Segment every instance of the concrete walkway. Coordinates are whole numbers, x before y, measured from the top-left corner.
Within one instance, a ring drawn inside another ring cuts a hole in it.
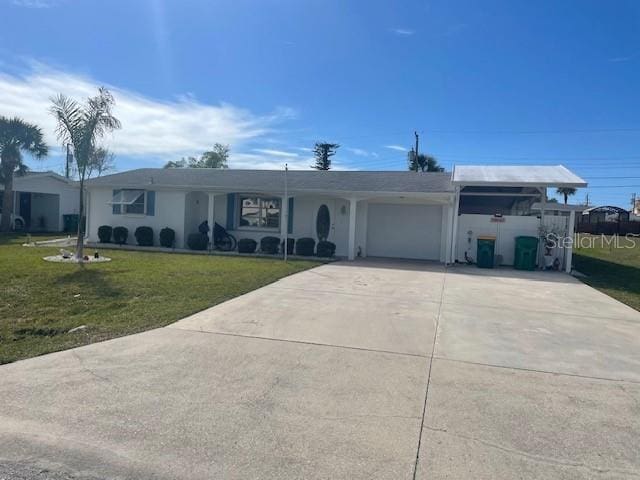
[[[311,479],[457,479],[640,478],[640,314],[563,274],[455,267],[448,270],[429,263],[371,260],[352,263],[334,263],[292,276],[183,320],[165,328],[0,367],[0,478],[6,478]]]

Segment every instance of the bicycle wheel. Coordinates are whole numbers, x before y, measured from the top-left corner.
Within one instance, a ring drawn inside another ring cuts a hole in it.
[[[232,236],[234,235],[226,234],[220,240],[216,246],[217,246],[219,250],[224,251],[231,251],[235,250],[236,246],[236,241],[235,237]]]

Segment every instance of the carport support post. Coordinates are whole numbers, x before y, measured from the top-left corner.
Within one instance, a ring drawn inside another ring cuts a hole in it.
[[[349,200],[349,219],[348,242],[348,260],[355,260],[355,242],[356,220],[356,215],[357,201],[354,197]]]
[[[461,187],[457,185],[455,193],[455,199],[453,209],[453,214],[451,238],[451,263],[455,265],[457,258],[457,251],[458,229],[459,208]]]
[[[575,212],[576,211],[572,210],[569,215],[568,235],[571,240],[567,249],[565,257],[566,266],[565,267],[567,273],[571,273],[572,269],[572,259],[573,245],[575,238],[574,232],[575,226]]]

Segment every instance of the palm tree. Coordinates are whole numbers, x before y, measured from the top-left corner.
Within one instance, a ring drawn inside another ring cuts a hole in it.
[[[84,216],[84,182],[98,147],[95,143],[107,133],[121,127],[118,119],[111,114],[115,101],[110,92],[106,88],[100,87],[97,96],[88,98],[87,103],[83,105],[61,93],[52,99],[52,105],[50,111],[57,121],[56,134],[63,143],[72,145],[80,183],[78,235],[76,253],[76,257],[80,263],[83,258],[83,248],[84,226],[82,220]]]
[[[444,168],[440,166],[437,160],[433,156],[422,154],[415,155],[415,151],[411,149],[408,154],[408,168],[410,171],[421,172],[443,172]]]
[[[565,206],[568,202],[568,197],[574,195],[576,192],[576,188],[566,187],[559,187],[561,188],[557,188],[556,193],[560,195],[563,195]]]
[[[43,138],[43,133],[38,126],[26,122],[19,118],[7,118],[0,115],[0,180],[4,184],[3,205],[3,213],[0,225],[0,231],[9,231],[11,223],[11,214],[13,210],[13,182],[14,174],[21,175],[26,172],[27,167],[23,162],[23,152],[39,159],[47,155],[48,150]]]

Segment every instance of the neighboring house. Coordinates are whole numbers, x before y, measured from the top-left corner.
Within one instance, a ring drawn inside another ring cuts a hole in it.
[[[13,213],[21,217],[25,223],[25,229],[29,231],[63,231],[63,216],[69,214],[79,214],[79,187],[77,183],[53,172],[46,171],[44,172],[28,172],[22,176],[15,176],[13,183],[14,198],[13,207]],[[0,213],[2,210],[2,197],[0,193]],[[0,183],[0,192],[4,189]]]
[[[469,257],[475,256],[474,241],[478,235],[497,234],[497,249],[505,264],[513,263],[513,239],[519,235],[537,235],[542,215],[533,209],[536,202],[546,206],[546,188],[587,186],[585,182],[562,166],[492,167],[464,167],[456,167],[453,173],[441,172],[289,171],[286,176],[287,194],[285,198],[285,175],[284,171],[196,169],[139,169],[105,176],[87,181],[88,199],[88,240],[97,241],[97,230],[100,225],[124,226],[133,232],[137,226],[151,226],[157,234],[164,226],[176,230],[176,247],[186,247],[186,236],[195,232],[202,221],[218,222],[238,238],[253,238],[257,240],[267,235],[293,238],[310,237],[317,239],[316,220],[321,205],[328,207],[331,227],[328,239],[336,244],[336,255],[352,259],[358,256],[390,257],[432,260],[443,262],[464,261],[466,250]],[[566,213],[565,217],[567,226],[572,214]]]

